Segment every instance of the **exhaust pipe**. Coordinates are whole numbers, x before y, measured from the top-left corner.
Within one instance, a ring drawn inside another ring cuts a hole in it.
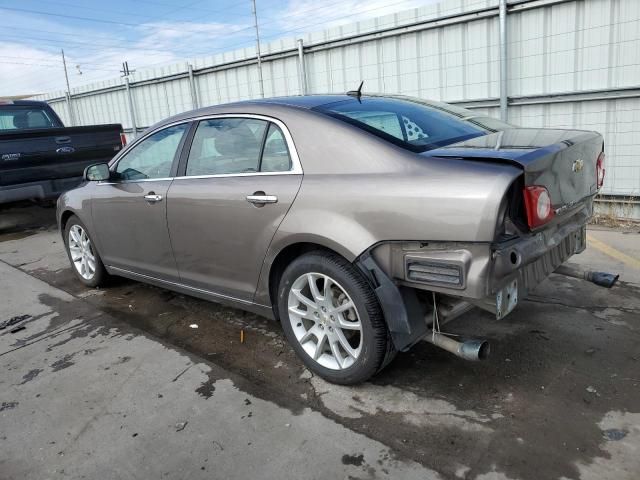
[[[609,273],[586,270],[576,265],[568,264],[563,264],[556,269],[554,273],[563,275],[588,281],[602,287],[611,288],[619,278],[619,275]]]
[[[461,358],[471,361],[477,361],[486,359],[488,357],[490,350],[490,346],[487,341],[475,339],[460,342],[440,333],[433,333],[426,336],[425,340],[443,349],[448,351]]]

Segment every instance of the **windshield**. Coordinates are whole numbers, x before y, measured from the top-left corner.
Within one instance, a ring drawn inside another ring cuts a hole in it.
[[[313,108],[354,125],[391,142],[415,152],[420,152],[514,127],[508,124],[487,116],[477,115],[472,111],[438,102],[428,102],[413,98],[383,97],[367,97],[355,98],[327,104]]]
[[[27,129],[53,128],[61,126],[57,121],[48,114],[46,110],[38,106],[32,106],[2,105],[0,108],[0,131],[7,131]]]

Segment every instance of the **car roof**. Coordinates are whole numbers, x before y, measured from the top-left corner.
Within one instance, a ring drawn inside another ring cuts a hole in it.
[[[47,103],[43,101],[27,100],[20,100],[4,99],[0,98],[0,105],[4,105],[27,106],[38,106],[42,107],[47,105]]]
[[[252,103],[250,104],[260,103],[293,106],[310,109],[327,104],[355,98],[346,94],[314,94],[312,95],[299,95],[267,98],[263,99],[256,99],[238,102],[234,102],[233,105]]]
[[[356,98],[345,94],[315,94],[313,95],[303,95],[246,100],[222,104],[218,104],[180,113],[159,122],[149,128],[154,130],[168,124],[199,116],[213,114],[238,113],[263,113],[272,107],[275,108],[283,108],[308,111],[316,107],[336,102]],[[251,107],[258,108],[261,112],[253,111]]]
[[[414,102],[418,101],[423,105],[446,111],[460,117],[464,116],[469,113],[462,109],[457,113],[453,112],[456,107],[437,102],[398,95],[373,93],[363,94],[359,98],[355,92],[340,94],[323,94],[299,95],[245,100],[223,104],[218,104],[180,113],[165,119],[151,126],[148,130],[155,130],[168,124],[187,120],[195,117],[218,114],[255,113],[270,114],[272,109],[289,109],[310,112],[314,109],[338,102],[358,102],[367,99],[382,99],[394,101],[407,101]],[[321,113],[312,112],[317,115]]]

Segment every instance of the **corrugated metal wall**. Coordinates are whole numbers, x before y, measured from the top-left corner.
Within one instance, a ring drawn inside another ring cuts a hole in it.
[[[607,155],[607,177],[603,194],[640,195],[640,0],[526,0],[509,2],[507,21],[509,121],[517,125],[535,127],[565,127],[598,130],[605,135]],[[365,91],[397,93],[458,103],[498,117],[500,81],[498,0],[448,0],[438,4],[305,35],[302,39],[304,47],[304,77],[295,39],[283,39],[263,46],[264,96],[277,96],[307,93],[343,92],[356,88],[361,80],[365,81]],[[166,117],[196,107],[259,97],[258,74],[253,47],[133,74],[129,79],[133,116],[130,111],[128,91],[122,78],[73,89],[71,103],[76,124],[120,122],[128,129],[146,127]],[[54,92],[39,98],[47,99],[68,124],[71,120],[64,92]],[[189,74],[189,64],[193,70],[192,82]]]

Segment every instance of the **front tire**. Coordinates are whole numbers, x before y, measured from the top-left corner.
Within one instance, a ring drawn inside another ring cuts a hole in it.
[[[394,352],[381,309],[375,294],[360,272],[342,257],[329,252],[318,251],[306,254],[294,260],[285,270],[281,278],[278,293],[278,308],[281,321],[286,337],[298,355],[309,369],[329,382],[346,385],[356,384],[367,380],[385,366]]]
[[[85,286],[94,288],[104,285],[108,275],[86,227],[77,216],[72,215],[68,220],[65,226],[64,236],[65,246],[71,265],[73,271],[76,276]]]

